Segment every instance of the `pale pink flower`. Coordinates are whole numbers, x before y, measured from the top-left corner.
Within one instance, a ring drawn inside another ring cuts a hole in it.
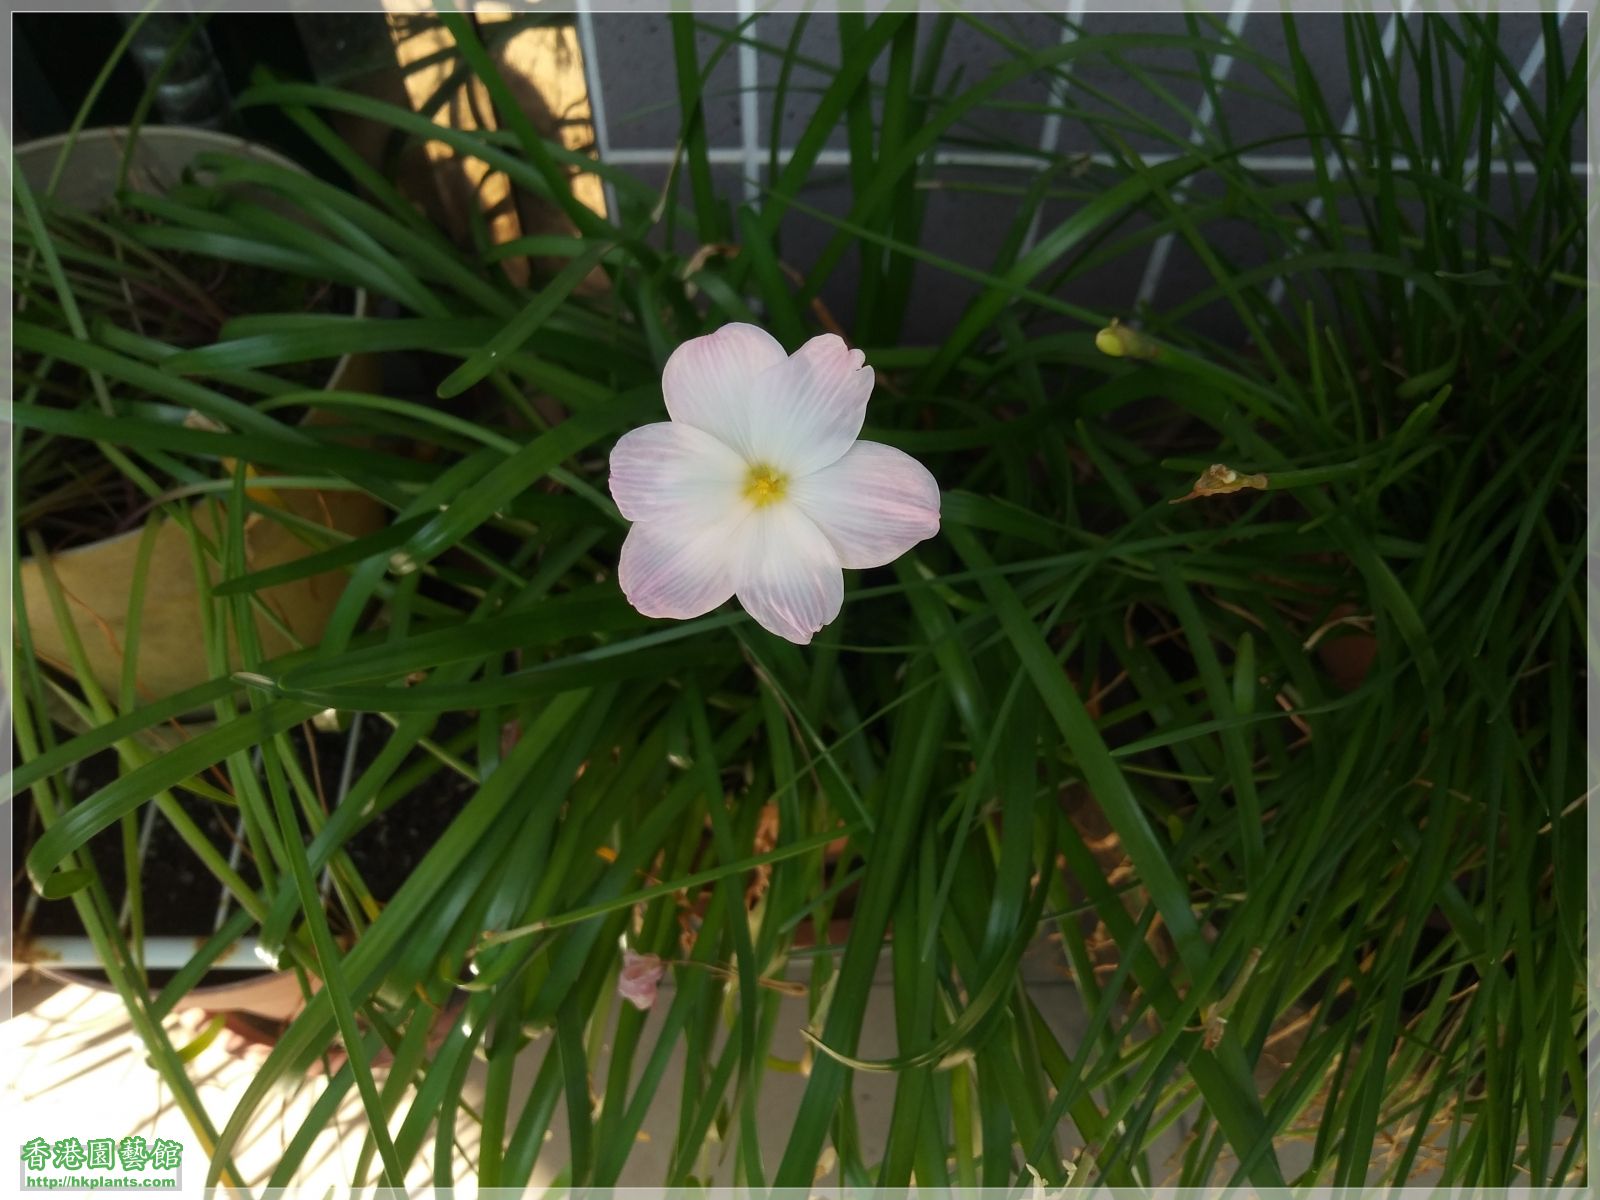
[[[644,426],[621,437],[611,455],[610,491],[622,514],[633,522],[620,555],[619,582],[630,603],[646,616],[684,619],[704,615],[734,595],[762,627],[802,646],[839,614],[843,596],[842,568],[861,569],[887,564],[939,530],[940,504],[937,482],[923,466],[898,449],[858,439],[874,377],[862,354],[831,333],[812,338],[791,357],[767,332],[748,324],[731,324],[680,345],[665,365],[662,388],[670,421]]]
[[[649,1010],[655,1002],[658,986],[665,973],[665,966],[660,958],[653,954],[640,955],[630,950],[623,950],[624,964],[619,976],[617,986],[618,993],[640,1010]]]

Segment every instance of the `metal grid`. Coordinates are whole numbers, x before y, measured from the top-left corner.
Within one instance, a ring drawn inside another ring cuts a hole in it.
[[[591,12],[590,0],[577,0],[577,10],[601,159],[634,170],[656,186],[679,155],[674,100],[677,90],[666,16]],[[780,59],[750,43],[782,49],[794,27],[793,14],[756,13],[755,0],[741,0],[736,14],[704,16],[705,23],[743,34],[737,48],[723,55],[706,84],[704,111],[715,180],[724,199],[758,205],[775,123],[768,108]],[[1042,170],[1055,154],[1080,150],[1058,111],[1071,75],[1065,70],[1040,87],[1037,116],[1021,110],[988,114],[988,124],[1019,149],[1008,152],[941,147],[930,156],[933,167],[1017,174]],[[1068,0],[1058,17],[1036,14],[990,19],[1029,22],[1024,32],[1070,40],[1079,26],[1086,36],[1104,32],[1185,32],[1183,18],[1165,14],[1096,13],[1082,0]],[[1307,52],[1336,114],[1343,109],[1345,134],[1356,131],[1359,108],[1349,89],[1341,18],[1333,13],[1299,17]],[[1123,272],[1139,282],[1126,301],[1133,308],[1209,286],[1209,277],[1191,255],[1177,254],[1171,233],[1154,241],[1140,272]],[[1543,32],[1537,14],[1508,14],[1502,18],[1501,41],[1525,85],[1534,86],[1545,64]],[[1269,57],[1281,52],[1282,29],[1277,11],[1236,0],[1221,20],[1250,47]],[[1232,127],[1268,119],[1233,94],[1224,94],[1220,115],[1196,80],[1185,95],[1203,124],[1187,140],[1200,145],[1210,123],[1223,116]],[[1246,154],[1241,162],[1255,172],[1290,177],[1312,173],[1318,165],[1308,153]],[[837,25],[820,13],[807,25],[801,49],[824,62],[838,62]],[[946,52],[953,61],[987,71],[986,36],[958,24]],[[1417,0],[1403,0],[1381,29],[1380,46],[1392,63],[1398,60],[1402,23],[1421,20]],[[962,219],[950,220],[957,235],[926,248],[970,267],[987,266],[973,254],[983,239],[959,237]],[[842,217],[848,210],[848,195],[819,178],[806,202]],[[1574,0],[1562,0],[1554,8],[1565,42],[1575,49],[1584,31],[1584,21],[1573,21]],[[816,160],[823,170],[845,167],[850,157],[841,137],[834,137]],[[848,311],[855,284],[844,270],[824,290]],[[1485,168],[1492,176],[1535,173],[1534,164],[1496,159]],[[1208,66],[1212,79],[1221,85],[1236,68],[1232,58],[1218,55]],[[979,231],[996,219],[973,201],[965,223]],[[722,38],[702,32],[698,56],[703,65]],[[938,339],[945,331],[925,320],[907,336]],[[1174,152],[1136,147],[1152,166],[1177,156]],[[1024,252],[1036,242],[1044,216],[1040,206],[1025,237]],[[1114,166],[1112,157],[1083,144],[1084,157],[1098,165]],[[1142,91],[1135,81],[1123,80],[1121,98],[1136,104]],[[1280,276],[1268,294],[1274,303],[1282,299],[1286,285]],[[775,161],[785,164],[792,150],[780,140]],[[1508,86],[1508,118],[1516,112],[1515,91]],[[1320,21],[1339,36],[1321,36],[1312,22]],[[1097,84],[1116,92],[1119,81],[1101,78]],[[968,84],[981,76],[970,70],[963,77]],[[963,284],[951,278],[947,287],[959,291]]]

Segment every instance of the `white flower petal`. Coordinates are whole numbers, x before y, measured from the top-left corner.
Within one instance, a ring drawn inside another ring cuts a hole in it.
[[[788,360],[782,345],[764,330],[749,324],[731,323],[710,334],[685,341],[670,356],[664,368],[662,385],[666,407],[673,421],[684,423],[709,433],[748,458],[752,448],[749,433],[756,379],[766,371]]]
[[[834,548],[843,567],[862,569],[888,564],[919,542],[937,534],[940,523],[940,497],[937,482],[924,466],[900,450],[876,442],[858,441],[838,462],[789,483],[789,497],[817,525]]]
[[[735,592],[737,535],[748,514],[747,510],[729,513],[724,519],[702,525],[676,521],[652,521],[633,524],[625,539],[619,560],[618,582],[630,604],[645,616],[685,619],[703,615],[726,601]]]
[[[719,520],[734,508],[745,504],[740,492],[748,469],[741,456],[714,436],[692,426],[676,422],[664,422],[636,428],[619,439],[610,457],[610,491],[623,516],[632,521],[680,521],[700,525]]]
[[[860,432],[875,375],[860,350],[851,350],[838,335],[826,334],[810,339],[793,356],[767,370],[755,383],[748,434],[752,460],[772,466],[793,478],[811,473],[840,459]]]
[[[741,604],[759,624],[771,632],[802,646],[810,642],[813,635],[837,616],[843,604],[843,578],[837,554],[815,524],[792,504],[779,503],[756,509],[738,531],[735,556],[736,591]]]

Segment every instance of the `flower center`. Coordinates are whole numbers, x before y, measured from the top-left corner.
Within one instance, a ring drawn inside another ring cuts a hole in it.
[[[761,464],[757,464],[750,467],[745,479],[743,494],[754,505],[759,508],[780,501],[786,493],[788,478],[771,467]]]

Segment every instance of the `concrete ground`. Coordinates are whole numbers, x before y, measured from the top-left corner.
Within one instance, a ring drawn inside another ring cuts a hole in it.
[[[185,1172],[185,1191],[200,1189],[202,1160],[193,1135],[144,1055],[116,996],[75,985],[64,986],[34,977],[20,979],[11,990],[15,1016],[0,1024],[0,1053],[12,1066],[6,1096],[6,1126],[19,1144],[32,1138],[126,1136],[165,1137],[185,1144],[196,1167]],[[265,1104],[237,1160],[251,1183],[262,1185],[320,1090],[319,1076]],[[295,1183],[309,1196],[350,1186],[363,1130],[359,1099],[353,1089],[329,1131],[320,1136]],[[681,1052],[676,1054],[619,1185],[657,1186],[665,1176],[677,1119],[672,1102],[681,1092]],[[195,1056],[190,1074],[215,1122],[224,1121],[254,1073],[260,1054],[239,1056],[218,1040]],[[1025,975],[1053,1029],[1069,1048],[1077,1042],[1085,1021],[1075,988],[1060,970],[1048,945],[1031,956]],[[768,1072],[761,1099],[763,1159],[771,1165],[781,1156],[805,1082],[802,1075]],[[881,1155],[890,1117],[894,1081],[887,1077],[861,1074],[854,1085],[865,1155],[868,1162]],[[870,1001],[859,1054],[881,1059],[896,1053],[891,993],[886,960]],[[787,999],[772,1053],[795,1061],[802,1057],[803,1000]],[[546,1183],[564,1165],[568,1133],[559,1107],[533,1179]],[[511,1095],[526,1096],[545,1049],[537,1042],[522,1055]],[[731,1182],[731,1163],[714,1141],[707,1148],[701,1170],[718,1182]],[[460,1122],[458,1162],[477,1162],[476,1125],[466,1118]],[[197,1016],[179,1014],[169,1020],[180,1048],[198,1032]],[[485,1064],[474,1061],[464,1097],[472,1105],[482,1096]],[[431,1145],[406,1182],[432,1184]],[[458,1195],[474,1195],[475,1181],[463,1178]],[[1182,1131],[1172,1131],[1168,1152],[1180,1149]],[[663,1014],[671,997],[663,995],[654,1012]],[[1063,1142],[1071,1152],[1071,1129],[1063,1127]]]

